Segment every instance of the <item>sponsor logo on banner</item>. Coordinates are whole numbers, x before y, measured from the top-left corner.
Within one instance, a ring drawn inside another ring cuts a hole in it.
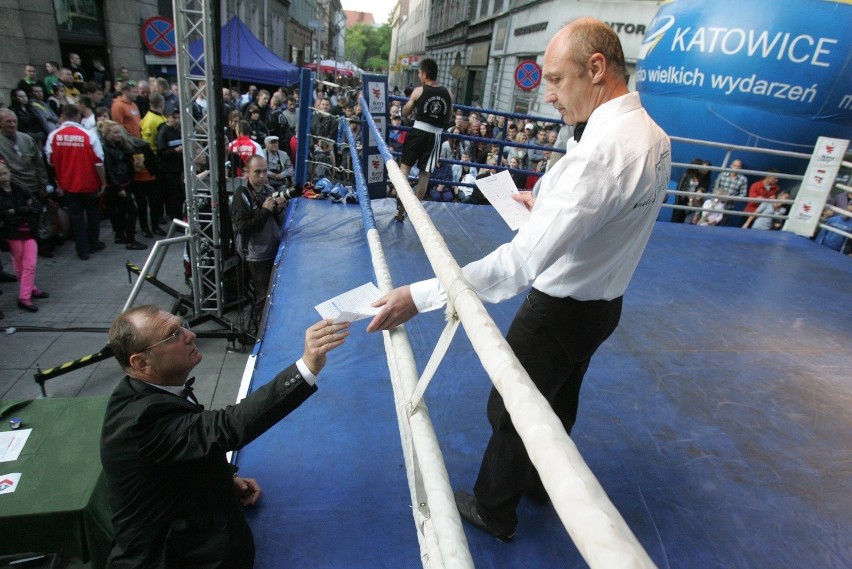
[[[369,82],[368,86],[369,102],[369,109],[372,114],[386,114],[386,84],[382,82]]]
[[[803,223],[809,223],[814,220],[815,216],[822,211],[822,207],[817,207],[813,200],[802,200],[801,202],[795,205],[794,210],[791,214],[790,218],[795,221]]]
[[[374,116],[373,119],[378,131],[383,139],[386,139],[386,131],[385,116]],[[373,129],[368,129],[369,135],[369,140],[368,145],[371,147],[376,147],[377,143],[373,133]]]
[[[824,169],[818,168],[813,175],[812,180],[813,185],[821,186],[825,184],[827,179],[827,171]]]
[[[820,145],[816,159],[819,164],[827,166],[830,166],[841,161],[842,156],[838,152],[838,142],[833,139],[829,139],[824,144]]]
[[[367,156],[368,173],[367,171],[368,176],[367,183],[381,183],[383,179],[384,166],[380,154],[372,154]]]

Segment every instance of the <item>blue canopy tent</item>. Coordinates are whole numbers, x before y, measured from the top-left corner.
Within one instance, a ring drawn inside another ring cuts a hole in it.
[[[236,15],[221,29],[221,61],[222,77],[225,79],[274,85],[289,85],[299,82],[299,68],[277,56],[260,42]],[[200,62],[201,69],[193,65],[192,73],[203,73],[202,39],[190,44],[189,51],[193,58]]]

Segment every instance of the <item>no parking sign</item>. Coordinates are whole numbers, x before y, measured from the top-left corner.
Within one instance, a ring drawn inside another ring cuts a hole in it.
[[[154,55],[163,56],[170,56],[175,55],[176,51],[175,44],[175,34],[174,23],[168,18],[161,16],[155,16],[145,21],[141,28],[141,34],[143,43]]]
[[[533,60],[524,60],[517,65],[514,76],[516,84],[522,91],[531,91],[535,89],[540,85],[542,77],[542,71],[540,66]]]

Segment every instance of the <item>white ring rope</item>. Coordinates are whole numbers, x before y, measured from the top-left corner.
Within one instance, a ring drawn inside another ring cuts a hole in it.
[[[532,462],[537,469],[559,516],[584,559],[593,568],[643,568],[655,566],[609,499],[547,402],[532,382],[473,290],[464,278],[459,267],[396,163],[393,159],[385,161],[389,176],[423,245],[424,250],[437,277],[448,294],[448,314],[457,313],[482,364],[503,399]],[[436,454],[444,473],[443,461],[437,448],[420,451],[418,437],[413,437],[417,457]],[[432,495],[427,487],[430,505],[454,503],[452,495]],[[364,117],[377,140],[381,137],[366,105],[362,103]],[[426,414],[418,412],[408,416],[412,427]],[[405,354],[405,365],[413,365],[413,354]],[[424,481],[428,462],[420,459],[418,466],[424,470]],[[400,327],[390,332],[391,340],[401,332]],[[380,280],[379,287],[385,291],[387,283]],[[416,377],[416,369],[412,375],[401,374],[405,377]],[[400,347],[394,342],[394,353]]]
[[[383,334],[406,466],[423,566],[432,569],[447,567],[463,569],[474,567],[455,502],[441,451],[425,404],[419,401],[414,414],[409,411],[409,402],[417,387],[417,371],[414,356],[404,326]],[[384,292],[389,291],[393,286],[377,230],[370,229],[367,235],[378,286]]]
[[[413,507],[412,511],[415,522],[423,567],[433,569],[448,567],[455,569],[472,569],[473,564],[441,451],[427,410],[422,401],[418,402],[415,413],[409,413],[409,403],[417,386],[417,371],[414,356],[404,326],[383,334],[407,474]],[[378,288],[386,293],[394,287],[378,233],[371,218],[367,232],[367,239]],[[363,191],[362,214],[369,209],[360,163],[353,159],[356,180]],[[350,130],[346,128],[345,135],[350,144],[350,153],[355,154],[353,136]]]

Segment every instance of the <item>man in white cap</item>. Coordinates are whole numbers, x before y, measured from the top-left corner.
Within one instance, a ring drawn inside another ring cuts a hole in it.
[[[271,135],[264,139],[265,148],[263,154],[267,162],[268,183],[273,189],[277,190],[283,186],[288,186],[292,184],[294,171],[292,162],[287,154],[279,149],[279,136]]]

